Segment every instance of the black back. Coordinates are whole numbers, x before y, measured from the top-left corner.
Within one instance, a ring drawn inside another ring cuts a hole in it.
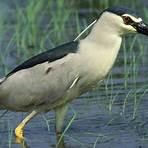
[[[7,74],[6,77],[8,77],[14,73],[20,70],[30,68],[38,64],[45,63],[43,62],[49,61],[47,62],[52,62],[61,58],[62,58],[70,53],[76,53],[76,52],[78,48],[78,41],[73,41],[68,43],[67,43],[54,48],[41,53],[37,55],[32,57],[26,61],[19,65]]]

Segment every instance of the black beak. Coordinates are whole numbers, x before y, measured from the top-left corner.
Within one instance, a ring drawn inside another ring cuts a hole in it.
[[[133,26],[137,31],[137,32],[148,36],[148,25],[141,21],[142,22],[136,23],[135,22]]]

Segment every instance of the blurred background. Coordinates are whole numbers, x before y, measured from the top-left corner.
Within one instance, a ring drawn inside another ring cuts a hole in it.
[[[64,130],[65,141],[68,148],[119,148],[148,148],[148,66],[148,62],[147,58],[148,54],[148,38],[141,35],[131,35],[123,39],[123,41],[121,49],[114,67],[101,87],[97,88],[92,91],[85,94],[73,102],[65,122],[65,132]],[[6,0],[4,1],[0,0],[0,77],[2,77],[19,64],[28,58],[43,51],[50,49],[61,44],[75,39],[77,35],[99,16],[100,12],[107,7],[118,6],[126,6],[135,10],[148,24],[148,0],[142,0],[67,0]],[[54,113],[50,112],[36,117],[28,125],[25,130],[27,136],[26,147],[38,148],[55,147],[56,142],[55,140]],[[16,126],[24,117],[27,113],[14,113],[9,111],[4,117],[0,118],[0,148],[17,148],[22,146],[14,143],[14,138],[13,131]],[[4,114],[1,110],[0,114]],[[81,38],[85,37],[86,33]]]

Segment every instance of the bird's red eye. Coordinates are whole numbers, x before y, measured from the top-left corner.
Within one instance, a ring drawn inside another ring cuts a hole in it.
[[[133,22],[133,20],[128,16],[124,16],[122,17],[125,24],[127,25],[131,25]]]

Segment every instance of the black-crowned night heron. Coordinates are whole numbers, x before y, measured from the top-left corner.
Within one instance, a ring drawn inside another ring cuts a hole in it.
[[[50,50],[46,51],[31,58],[26,61],[18,66],[13,70],[7,74],[5,78],[1,79],[0,90],[0,103],[5,109],[9,109],[13,111],[18,111],[29,112],[29,114],[18,126],[15,130],[15,135],[20,139],[24,139],[23,130],[26,124],[36,115],[42,112],[46,112],[51,110],[55,110],[56,116],[56,128],[57,138],[61,135],[63,122],[70,102],[75,98],[79,96],[93,87],[103,80],[108,73],[112,67],[114,63],[118,53],[122,40],[122,36],[129,33],[140,33],[148,35],[148,26],[143,22],[141,18],[134,14],[131,10],[124,8],[109,8],[104,10],[94,24],[91,31],[84,39],[67,43]]]

